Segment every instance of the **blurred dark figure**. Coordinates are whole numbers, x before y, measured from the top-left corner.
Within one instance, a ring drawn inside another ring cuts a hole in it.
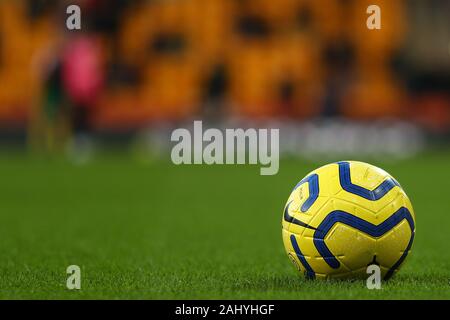
[[[118,31],[119,31],[121,16],[125,10],[129,7],[132,2],[136,4],[139,0],[134,1],[126,0],[85,0],[81,2],[82,9],[85,16],[85,23],[87,24],[90,31],[101,33],[112,37],[116,37]]]
[[[42,103],[42,114],[41,123],[43,131],[43,136],[45,148],[46,151],[52,153],[60,153],[65,146],[69,135],[69,118],[70,118],[67,98],[62,81],[62,68],[60,59],[58,58],[50,62],[46,70],[45,70]]]
[[[351,76],[354,65],[354,49],[351,43],[344,38],[337,41],[328,43],[325,47],[323,53],[323,62],[327,72],[327,76],[325,82],[325,91],[322,114],[325,117],[330,117],[339,116],[341,113],[341,104],[342,98],[351,83]]]
[[[26,1],[27,5],[27,15],[31,22],[37,21],[39,19],[50,12],[56,7],[58,7],[58,1],[56,0],[28,0]]]
[[[226,66],[223,64],[217,64],[212,70],[208,76],[204,85],[205,89],[205,95],[203,99],[205,102],[204,112],[206,116],[213,118],[223,116],[223,112],[225,108],[225,99],[228,88],[228,74]]]

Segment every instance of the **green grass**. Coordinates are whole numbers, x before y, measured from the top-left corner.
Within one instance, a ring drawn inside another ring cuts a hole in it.
[[[101,156],[88,165],[78,167],[57,159],[32,159],[23,155],[0,155],[0,258],[0,298],[53,298],[76,299],[82,298],[209,299],[217,298],[318,299],[356,299],[450,298],[450,165],[450,153],[434,153],[395,163],[373,163],[386,169],[400,181],[412,200],[417,216],[417,233],[412,252],[399,274],[379,290],[368,290],[363,281],[307,281],[297,274],[284,252],[281,237],[281,216],[284,203],[295,183],[318,164],[288,160],[282,161],[278,175],[262,177],[256,166],[175,166],[168,163],[145,164],[126,156]],[[82,291],[66,290],[66,266],[77,263],[82,269]]]

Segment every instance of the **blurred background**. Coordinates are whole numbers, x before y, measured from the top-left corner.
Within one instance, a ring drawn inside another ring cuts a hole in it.
[[[3,0],[0,4],[0,144],[27,145],[33,152],[66,153],[68,146],[78,152],[108,141],[143,141],[146,146],[168,143],[167,139],[155,138],[160,132],[199,119],[216,123],[237,123],[241,126],[281,127],[282,152],[295,154],[300,149],[325,153],[340,150],[377,153],[388,150],[402,154],[414,153],[426,143],[448,142],[450,123],[450,2],[438,0],[376,0],[277,0],[109,0],[58,1],[50,0]],[[66,29],[66,9],[69,4],[79,4],[82,14],[82,30]],[[381,30],[368,30],[366,9],[372,3],[381,7]]]
[[[450,298],[449,282],[450,258],[448,249],[450,157],[450,1],[438,0],[103,0],[66,1],[36,0],[0,0],[0,178],[0,253],[0,298],[125,298],[327,298]],[[356,283],[341,284],[334,290],[299,280],[285,255],[280,235],[280,220],[285,202],[293,186],[310,171],[325,163],[349,158],[373,163],[393,174],[409,195],[417,213],[418,229],[412,253],[398,278],[384,290],[368,290]],[[175,166],[169,160],[171,148],[170,135],[173,129],[192,126],[193,120],[204,120],[204,128],[280,128],[280,172],[273,176],[259,176],[259,166]],[[83,290],[72,292],[65,289],[67,265],[77,264],[83,269]],[[81,30],[67,30],[67,9],[73,3],[81,7]],[[381,30],[367,30],[367,6],[375,4],[381,8]]]

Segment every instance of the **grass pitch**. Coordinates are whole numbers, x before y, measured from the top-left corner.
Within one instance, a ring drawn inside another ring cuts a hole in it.
[[[364,281],[308,281],[298,274],[285,254],[281,239],[281,217],[284,204],[293,186],[308,172],[321,164],[287,160],[281,162],[279,175],[261,177],[257,166],[175,166],[169,163],[145,164],[126,156],[100,156],[88,165],[78,167],[61,160],[40,160],[17,154],[0,156],[0,288],[0,298],[65,299],[95,298],[196,299],[248,298],[263,299],[392,299],[417,298],[450,299],[450,153],[423,154],[415,159],[392,163],[368,161],[385,169],[398,179],[410,197],[416,212],[417,232],[412,251],[400,273],[389,282],[382,284],[382,290],[367,290]],[[80,265],[82,272],[82,290],[69,291],[66,287],[66,267],[72,264]]]

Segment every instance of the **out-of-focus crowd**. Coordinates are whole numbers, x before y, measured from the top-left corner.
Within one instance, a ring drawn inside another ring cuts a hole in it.
[[[450,122],[449,82],[450,74],[450,44],[448,14],[450,7],[445,1],[355,0],[164,0],[143,1],[107,0],[62,1],[40,0],[8,0],[0,2],[0,127],[25,125],[43,117],[49,121],[69,116],[75,127],[89,127],[101,129],[127,129],[148,125],[155,121],[176,121],[198,116],[208,117],[237,116],[248,118],[264,118],[271,117],[302,119],[320,116],[341,116],[354,119],[399,118],[420,122],[435,130],[448,129]],[[82,29],[69,31],[66,26],[68,4],[78,4],[81,9]],[[369,30],[366,25],[368,6],[375,3],[381,8],[381,30]]]

